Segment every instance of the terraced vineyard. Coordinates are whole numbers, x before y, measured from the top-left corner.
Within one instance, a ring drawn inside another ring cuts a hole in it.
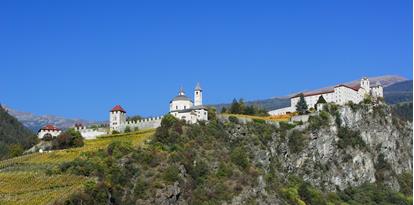
[[[109,144],[114,141],[125,141],[130,142],[135,146],[139,146],[153,135],[154,130],[145,130],[137,132],[122,134],[105,136],[94,140],[85,141],[84,147],[41,153],[37,153],[0,161],[0,204],[13,205],[11,204],[33,205],[50,204],[57,200],[65,197],[77,190],[82,189],[84,183],[91,179],[73,175],[68,175],[46,174],[47,171],[55,168],[62,163],[70,161],[78,157],[81,153],[105,148]]]

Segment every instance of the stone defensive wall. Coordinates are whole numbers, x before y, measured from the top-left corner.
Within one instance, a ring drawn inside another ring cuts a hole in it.
[[[156,128],[160,126],[161,125],[161,121],[163,117],[164,116],[159,116],[157,117],[153,117],[144,119],[137,121],[127,121],[125,125],[125,127],[130,127],[130,129],[138,128],[139,129]]]

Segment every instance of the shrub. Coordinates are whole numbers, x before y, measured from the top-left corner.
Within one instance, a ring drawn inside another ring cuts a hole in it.
[[[338,133],[337,135],[339,139],[337,144],[339,148],[344,149],[349,146],[353,147],[354,148],[366,148],[366,145],[362,138],[361,139],[360,132],[358,131],[354,131],[347,127],[341,127],[338,129]]]
[[[108,145],[107,150],[107,154],[110,156],[114,156],[115,158],[119,158],[125,155],[126,154],[130,153],[132,150],[132,144],[129,142],[115,141]]]
[[[233,172],[232,173],[232,168],[228,164],[224,162],[220,162],[216,175],[219,177],[223,177],[226,178],[231,176]]]
[[[294,153],[297,153],[301,152],[306,145],[306,138],[300,131],[296,130],[294,130],[289,137],[288,142],[288,146],[290,151]]]
[[[195,180],[197,184],[202,184],[204,181],[206,175],[208,175],[208,167],[206,163],[202,160],[196,160],[195,166],[191,166],[189,172],[190,176]]]
[[[413,178],[412,173],[408,172],[405,172],[398,176],[398,180],[400,187],[400,191],[407,196],[412,196],[413,194],[413,188],[412,186],[413,182]]]
[[[230,155],[232,162],[237,165],[243,168],[247,168],[249,164],[248,156],[245,151],[242,147],[238,147],[234,149],[233,149]]]
[[[319,115],[314,116],[310,116],[308,121],[309,123],[309,129],[312,130],[316,130],[324,126],[328,126],[329,124],[330,117],[329,113],[325,111],[321,111],[319,114]]]
[[[239,123],[239,121],[237,117],[233,116],[229,116],[228,118],[230,122],[235,123]]]
[[[302,183],[298,190],[298,192],[302,200],[308,205],[325,205],[326,203],[326,202],[321,192],[311,186],[307,183]]]
[[[282,122],[284,121],[280,122],[279,123],[280,129],[283,130],[288,130],[292,129],[296,126],[295,124],[291,124],[287,122]]]
[[[179,169],[176,165],[172,165],[170,166],[164,171],[163,175],[163,179],[169,182],[174,182],[179,180],[179,173],[180,173]]]
[[[127,133],[131,132],[131,128],[128,126],[126,126],[124,132]]]

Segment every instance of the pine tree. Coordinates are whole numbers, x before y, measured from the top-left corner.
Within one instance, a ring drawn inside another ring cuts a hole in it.
[[[296,104],[296,108],[297,112],[299,112],[301,114],[306,114],[307,110],[308,110],[308,106],[304,97],[303,93],[302,93],[298,96],[300,96],[299,102]]]

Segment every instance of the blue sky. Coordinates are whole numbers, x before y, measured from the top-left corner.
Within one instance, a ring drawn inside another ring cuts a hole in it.
[[[0,102],[17,109],[42,114],[50,114],[88,119],[107,120],[109,108],[120,103],[130,114],[159,115],[168,111],[169,100],[175,96],[181,84],[190,96],[195,85],[198,80],[204,89],[204,103],[230,102],[234,97],[242,97],[247,100],[262,99],[357,79],[363,76],[375,76],[389,74],[399,75],[412,79],[412,2],[408,0],[380,1],[357,0],[321,1],[206,1],[88,1],[84,0],[34,1],[4,0],[0,2]]]

